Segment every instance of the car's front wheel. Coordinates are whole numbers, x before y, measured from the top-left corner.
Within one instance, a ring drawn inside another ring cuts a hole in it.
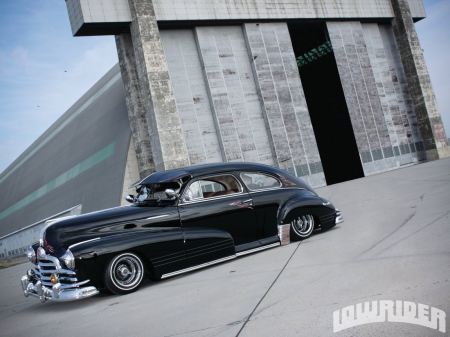
[[[119,295],[126,294],[136,291],[141,285],[144,275],[144,267],[142,261],[136,254],[128,252],[129,253],[123,253],[116,256],[109,262],[105,272],[105,286],[112,292]]]
[[[308,238],[312,233],[314,229],[314,217],[311,215],[303,215],[297,217],[293,220],[291,222],[291,238],[295,241],[302,240]]]

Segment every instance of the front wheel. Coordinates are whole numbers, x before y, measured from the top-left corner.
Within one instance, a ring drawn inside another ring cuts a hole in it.
[[[302,240],[308,238],[312,233],[314,229],[314,217],[311,215],[302,215],[304,216],[300,216],[295,219],[291,221],[291,238],[295,241]]]
[[[144,274],[144,268],[141,259],[136,255],[132,253],[124,253],[116,256],[109,262],[105,272],[105,284],[108,290],[118,295],[127,294],[136,291],[140,286],[142,282]]]

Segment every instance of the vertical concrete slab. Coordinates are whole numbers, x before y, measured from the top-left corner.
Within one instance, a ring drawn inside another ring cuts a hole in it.
[[[438,106],[418,38],[411,15],[408,1],[404,0],[391,0],[395,18],[392,23],[395,37],[412,99],[413,99],[415,112],[418,122],[426,154],[428,160],[435,160],[441,158],[450,157],[450,149]]]
[[[160,32],[169,71],[170,78],[180,119],[181,126],[188,154],[189,164],[194,165],[224,161],[218,138],[211,108],[205,84],[193,30],[166,30]]]
[[[389,148],[391,144],[389,133],[382,105],[377,88],[374,75],[360,22],[327,22],[328,29],[334,52],[355,135],[365,174],[380,172],[388,168],[384,159],[383,148]]]
[[[414,105],[411,97],[410,92],[404,71],[393,32],[391,24],[379,24],[378,26],[384,49],[387,59],[389,70],[389,77],[393,85],[396,96],[403,121],[408,127],[406,135],[411,152],[413,162],[426,160],[426,155],[424,151],[423,143],[415,113]],[[395,149],[396,153],[400,152],[401,153],[406,151],[405,146],[399,145],[400,150]]]
[[[391,146],[383,148],[383,154],[386,162],[389,168],[397,167],[397,161],[404,165],[413,161],[409,149],[409,137],[412,137],[410,125],[406,116],[406,109],[402,99],[398,101],[398,93],[396,90],[394,80],[390,73],[390,68],[388,60],[377,24],[362,24],[363,31],[371,64],[376,82],[377,88],[390,138]],[[405,146],[408,151],[402,151],[407,153],[401,154],[400,149],[405,149]]]
[[[291,41],[289,31],[285,23],[277,23],[271,25],[263,24],[262,29],[263,33],[266,28],[273,29],[278,42],[278,45],[282,60],[283,70],[287,80],[287,84],[296,116],[297,125],[302,143],[308,163],[310,167],[311,174],[315,174],[320,171],[321,161],[308,109],[299,74],[298,67]],[[298,172],[298,165],[296,169]]]
[[[370,151],[369,141],[365,129],[364,121],[361,114],[360,103],[359,103],[355,87],[353,81],[345,47],[343,35],[341,31],[341,23],[337,22],[327,22],[327,26],[335,57],[348,109],[359,153]]]
[[[140,177],[143,178],[155,171],[153,156],[148,127],[147,115],[144,108],[141,97],[141,89],[137,73],[134,51],[130,34],[125,33],[115,37],[122,79],[124,86],[125,96],[126,102],[132,137],[132,146],[134,146],[134,152],[137,158],[137,163]]]
[[[253,103],[257,94],[255,85],[250,82],[251,74],[247,71],[250,67],[241,26],[232,26],[230,27],[196,27],[195,32],[206,84],[218,132],[226,161],[239,161],[260,162],[273,165],[268,136],[264,126],[264,120],[259,107]]]
[[[169,74],[152,2],[148,0],[129,0],[130,11],[132,19],[131,28],[131,34],[136,61],[138,76],[141,88],[141,96],[149,124],[149,134],[152,145],[155,168],[158,171],[187,166],[189,161],[183,138],[179,117],[170,81]]]
[[[324,184],[324,176],[320,158],[300,79],[289,33],[286,23],[262,23],[260,24],[244,24],[244,30],[252,63],[254,75],[261,97],[261,104],[265,117],[276,159],[278,166],[308,181],[311,185],[320,186]]]

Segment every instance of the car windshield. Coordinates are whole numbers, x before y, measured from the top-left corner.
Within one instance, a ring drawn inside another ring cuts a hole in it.
[[[178,182],[172,182],[168,183],[164,183],[154,184],[142,185],[136,188],[137,194],[135,198],[135,202],[140,203],[151,201],[158,201],[164,199],[169,199],[165,192],[166,189],[174,189],[175,193],[179,193],[181,186]]]

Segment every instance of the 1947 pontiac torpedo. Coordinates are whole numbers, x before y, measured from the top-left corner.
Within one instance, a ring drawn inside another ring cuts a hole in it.
[[[114,208],[73,217],[48,221],[41,232],[39,241],[32,245],[26,253],[34,265],[21,280],[24,295],[38,297],[43,303],[47,300],[62,301],[76,300],[94,295],[104,288],[116,294],[126,294],[137,290],[146,276],[152,279],[162,279],[235,258],[239,256],[288,243],[292,240],[301,240],[309,237],[316,227],[326,231],[344,220],[341,214],[329,201],[320,197],[303,181],[282,170],[254,163],[222,163],[197,166],[154,173],[133,185],[138,194],[125,196],[131,205]]]

